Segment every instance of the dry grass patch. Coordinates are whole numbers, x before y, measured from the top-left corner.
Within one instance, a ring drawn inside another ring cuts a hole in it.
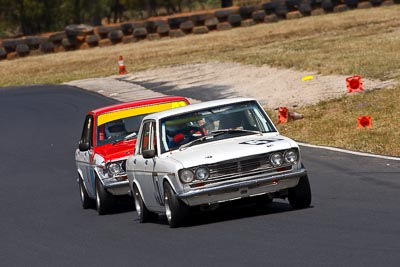
[[[323,102],[316,105],[296,109],[296,111],[302,113],[305,118],[301,120],[291,121],[285,124],[278,125],[278,128],[281,133],[299,141],[313,144],[345,148],[352,150],[392,156],[400,156],[400,145],[398,141],[400,138],[400,133],[398,130],[400,123],[400,108],[397,103],[400,98],[400,87],[395,88],[352,94],[345,97],[327,102]],[[357,128],[357,116],[372,115],[372,128]],[[273,118],[277,117],[276,111],[269,110],[268,113]]]

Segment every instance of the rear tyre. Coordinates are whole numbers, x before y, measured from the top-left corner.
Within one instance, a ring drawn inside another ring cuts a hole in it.
[[[79,175],[79,181],[80,197],[83,209],[86,209],[94,207],[94,200],[90,198],[83,183],[83,181],[81,177]]]
[[[134,185],[133,190],[133,195],[135,202],[135,207],[139,220],[140,223],[144,223],[149,221],[154,217],[152,213],[147,209],[140,193],[136,185]]]
[[[113,203],[113,197],[110,193],[106,191],[99,180],[100,179],[96,179],[96,209],[99,215],[104,215],[110,213]]]
[[[306,208],[310,206],[312,197],[311,194],[311,190],[307,174],[306,176],[301,177],[297,186],[293,188],[290,188],[288,194],[288,199],[291,206],[295,209],[301,209]]]
[[[165,184],[164,182],[164,192],[165,210],[167,219],[169,224],[171,228],[175,228],[180,226],[184,223],[185,218],[189,211],[189,207],[182,202],[181,200],[176,197],[174,192],[170,185],[166,182]]]

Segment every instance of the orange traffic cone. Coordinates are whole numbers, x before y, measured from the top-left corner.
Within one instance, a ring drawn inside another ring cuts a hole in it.
[[[118,64],[119,66],[119,75],[126,74],[128,73],[126,69],[124,64],[123,57],[121,56],[119,56]]]
[[[358,128],[363,128],[368,127],[368,128],[372,127],[372,117],[370,116],[358,116]]]
[[[286,123],[288,120],[288,108],[286,107],[279,107],[278,110],[278,122],[277,122],[278,124],[282,123]]]
[[[361,78],[361,76],[357,75],[354,76],[346,78],[346,85],[348,93],[356,92],[360,92],[364,90],[363,85]]]

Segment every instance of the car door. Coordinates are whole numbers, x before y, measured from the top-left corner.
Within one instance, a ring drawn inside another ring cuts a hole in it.
[[[136,179],[140,187],[142,194],[143,199],[147,207],[153,209],[159,206],[160,198],[158,191],[156,189],[158,185],[158,179],[157,175],[154,175],[155,158],[143,158],[143,151],[153,149],[155,149],[154,142],[155,144],[155,123],[153,120],[143,121],[142,131],[140,136],[139,145],[139,149],[135,153],[135,158],[133,161],[134,168],[133,170],[135,179]]]
[[[92,115],[87,115],[85,121],[80,141],[79,142],[79,147],[76,151],[76,155],[75,156],[77,168],[80,174],[86,189],[90,197],[94,198],[95,194],[95,177],[93,165],[93,158],[94,154],[93,143],[93,124],[94,119]]]

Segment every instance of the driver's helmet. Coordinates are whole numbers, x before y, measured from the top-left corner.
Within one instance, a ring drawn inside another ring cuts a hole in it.
[[[123,136],[127,134],[127,133],[124,122],[121,120],[114,120],[116,121],[112,121],[106,124],[105,129],[106,138],[110,138],[114,137]]]

